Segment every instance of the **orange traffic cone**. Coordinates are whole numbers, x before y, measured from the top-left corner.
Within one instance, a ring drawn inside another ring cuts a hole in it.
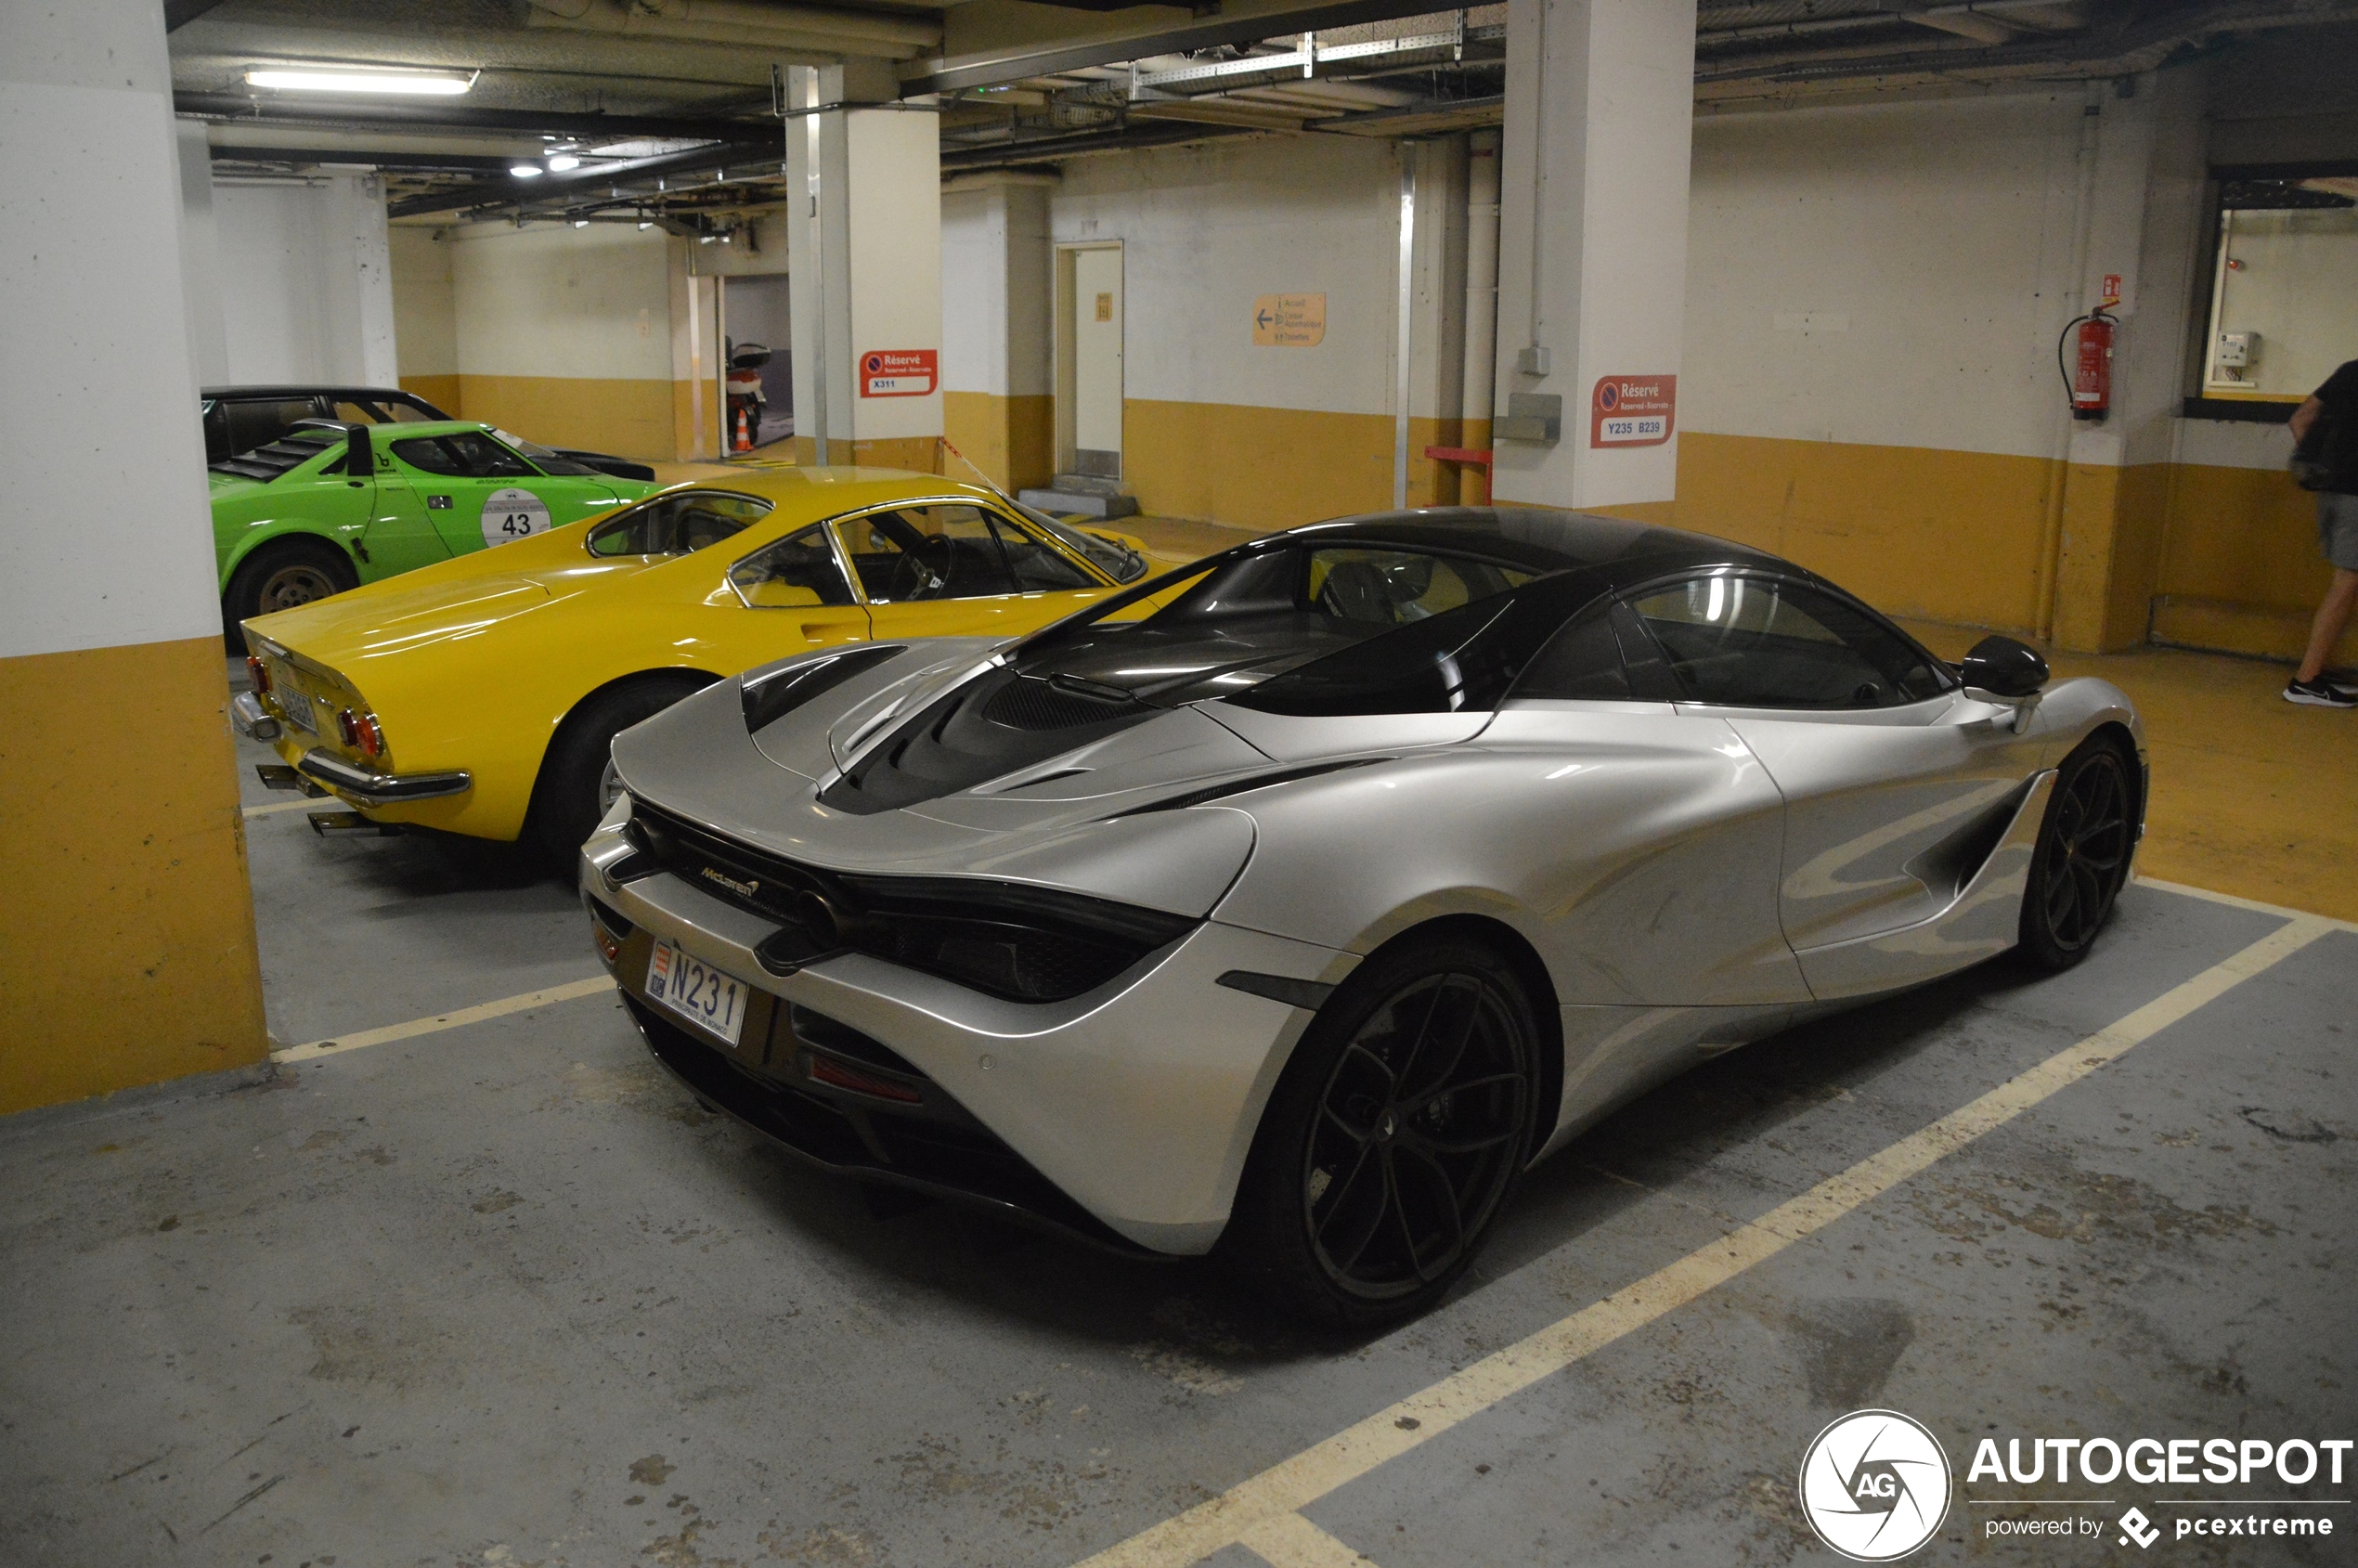
[[[748,404],[739,403],[732,446],[732,451],[741,453],[753,451],[754,446],[750,423],[750,412]]]

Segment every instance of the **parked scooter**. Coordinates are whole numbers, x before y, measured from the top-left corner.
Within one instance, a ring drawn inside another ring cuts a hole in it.
[[[763,343],[731,344],[725,385],[730,450],[740,453],[755,450],[766,408],[760,370],[769,361],[772,352]]]

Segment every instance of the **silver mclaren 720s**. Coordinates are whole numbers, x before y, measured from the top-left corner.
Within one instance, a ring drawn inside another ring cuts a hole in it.
[[[1623,1101],[1713,1054],[2008,952],[2058,969],[2086,953],[2129,875],[2147,791],[2141,729],[2126,695],[2096,679],[2054,681],[2034,649],[1993,636],[1951,667],[1859,600],[1791,563],[1723,540],[1594,515],[1499,508],[1401,512],[1330,522],[1259,538],[1129,589],[1019,641],[944,640],[810,652],[718,683],[617,738],[614,808],[584,848],[579,875],[598,944],[654,1054],[695,1094],[825,1169],[986,1204],[1138,1253],[1232,1255],[1295,1311],[1336,1324],[1378,1324],[1432,1305],[1478,1251],[1525,1170]]]

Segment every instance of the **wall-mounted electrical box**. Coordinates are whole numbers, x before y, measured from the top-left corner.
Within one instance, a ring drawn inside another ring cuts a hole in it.
[[[1510,393],[1506,416],[1494,421],[1493,440],[1553,444],[1561,440],[1562,396],[1546,394]]]
[[[2238,369],[2249,367],[2261,357],[2261,335],[2256,332],[2223,332],[2219,335],[2214,365],[2221,369]]]

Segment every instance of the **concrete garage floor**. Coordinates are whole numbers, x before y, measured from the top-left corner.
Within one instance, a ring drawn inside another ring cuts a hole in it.
[[[2352,1436],[2353,1093],[2351,928],[2140,886],[2085,966],[2035,984],[2002,964],[1723,1056],[1629,1108],[1532,1176],[1479,1270],[1440,1311],[1392,1335],[1336,1341],[1275,1321],[1207,1266],[1139,1264],[937,1205],[882,1214],[689,1099],[648,1056],[610,994],[595,993],[215,1082],[19,1115],[0,1134],[0,1562],[54,1564],[1063,1564],[1117,1547],[1109,1562],[1467,1564],[1832,1561],[1800,1519],[1792,1482],[1810,1436],[1835,1415],[1873,1404],[1906,1411],[1940,1434],[1962,1483],[1972,1436]],[[570,890],[485,873],[419,839],[319,839],[248,774],[249,830],[272,1030],[282,1043],[334,1038],[598,976]],[[2054,1544],[1985,1538],[1998,1497],[2102,1497],[2106,1521],[2133,1502],[2169,1527],[2187,1498],[2358,1497],[2357,1473],[2339,1488],[1965,1485],[1925,1561],[2054,1562]],[[1960,1108],[2123,1019],[2131,1050],[2078,1081],[2035,1079],[1989,1114]],[[2196,1562],[2346,1562],[2347,1541],[2175,1543]],[[1211,1501],[1211,1523],[1121,1548],[1140,1532]],[[1483,1359],[1539,1334],[1531,1374]],[[2275,934],[2246,978],[2215,967]],[[1309,1449],[1280,1479],[1224,1493]]]

